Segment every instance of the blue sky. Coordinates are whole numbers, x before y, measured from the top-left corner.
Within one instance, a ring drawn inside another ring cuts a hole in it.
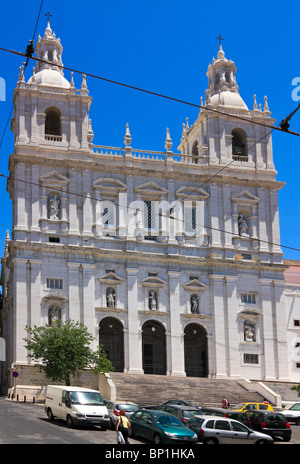
[[[208,2],[200,0],[116,0],[112,2],[99,0],[82,1],[72,0],[44,0],[36,36],[43,35],[46,25],[45,12],[51,11],[51,27],[63,43],[63,65],[197,104],[207,88],[207,67],[218,50],[217,36],[221,33],[226,57],[235,61],[237,69],[236,77],[240,93],[249,108],[253,108],[253,95],[257,94],[257,101],[263,105],[265,94],[276,124],[295,109],[300,102],[292,100],[292,80],[300,75],[299,44],[299,28],[300,2],[256,1],[249,2],[233,0]],[[188,116],[191,126],[197,117],[197,108],[91,78],[87,78],[88,88],[93,100],[90,112],[95,136],[93,142],[99,145],[124,146],[125,125],[129,123],[133,148],[163,151],[167,126],[173,141],[173,151],[177,151],[183,124]],[[274,162],[278,172],[277,180],[287,183],[279,193],[279,207],[281,230],[281,241],[286,259],[300,259],[300,252],[285,247],[300,249],[300,191],[299,187],[300,137],[273,131]],[[30,4],[18,1],[1,4],[0,46],[24,52],[33,33],[41,1],[31,0]],[[0,51],[0,75],[6,82],[6,101],[0,101],[0,134],[1,138],[11,109],[13,92],[23,58]],[[11,203],[6,188],[6,179],[0,177],[1,214],[0,225],[0,256],[2,254],[5,232],[11,229]],[[8,175],[8,159],[13,150],[13,137],[9,122],[0,150],[0,174]],[[291,121],[291,130],[300,133],[300,109]],[[30,62],[25,72],[26,81],[31,75],[34,62]],[[75,87],[81,87],[81,75],[74,75]],[[70,79],[70,73],[66,70],[65,77]]]

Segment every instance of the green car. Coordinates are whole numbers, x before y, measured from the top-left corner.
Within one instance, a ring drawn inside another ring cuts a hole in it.
[[[197,443],[197,434],[183,425],[181,421],[172,415],[162,411],[152,410],[139,410],[130,417],[131,428],[129,432],[130,436],[140,436],[156,444],[189,443]]]

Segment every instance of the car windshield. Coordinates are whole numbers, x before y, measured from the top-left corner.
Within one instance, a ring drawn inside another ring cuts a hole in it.
[[[104,405],[104,402],[102,397],[99,392],[77,391],[71,391],[69,393],[72,404],[87,405]]]
[[[126,412],[131,412],[139,410],[141,408],[138,405],[134,404],[117,404],[116,407],[118,410],[122,410],[122,409]]]
[[[298,403],[296,404],[292,406],[291,406],[290,410],[294,410],[299,411],[300,409],[300,403]]]
[[[157,423],[160,425],[168,427],[169,426],[175,426],[184,427],[184,426],[180,421],[180,420],[175,417],[170,415],[171,416],[156,414],[155,413],[154,417]]]

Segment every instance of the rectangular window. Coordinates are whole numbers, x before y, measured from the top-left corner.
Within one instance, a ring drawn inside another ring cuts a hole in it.
[[[241,296],[241,302],[244,303],[252,304],[256,304],[256,295],[254,294],[242,293]]]
[[[294,324],[295,328],[296,326],[299,327],[300,325],[300,320],[294,320]]]
[[[155,202],[153,201],[145,201],[144,204],[144,228],[150,230],[156,229],[155,228]]]
[[[64,280],[60,279],[47,278],[47,288],[54,289],[62,289],[63,287],[63,281]]]
[[[254,354],[244,353],[243,357],[244,359],[244,363],[251,364],[258,364],[258,354]]]
[[[60,238],[58,237],[53,237],[53,236],[51,237],[50,235],[49,239],[49,243],[60,243]]]
[[[196,229],[196,206],[191,202],[185,202],[184,207],[184,218],[185,232],[190,233],[195,233]]]

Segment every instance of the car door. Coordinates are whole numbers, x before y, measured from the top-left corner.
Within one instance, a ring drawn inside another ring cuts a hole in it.
[[[225,419],[217,419],[214,424],[215,434],[220,444],[232,444],[233,442],[233,431],[230,425],[230,421]]]
[[[231,422],[231,426],[233,431],[233,439],[232,443],[235,444],[249,444],[254,443],[254,438],[255,438],[254,434],[249,433],[249,429],[246,427],[241,423],[237,422]]]
[[[152,416],[149,412],[145,411],[144,410],[140,418],[139,425],[139,434],[145,438],[151,440],[152,440],[153,432],[153,420]]]

